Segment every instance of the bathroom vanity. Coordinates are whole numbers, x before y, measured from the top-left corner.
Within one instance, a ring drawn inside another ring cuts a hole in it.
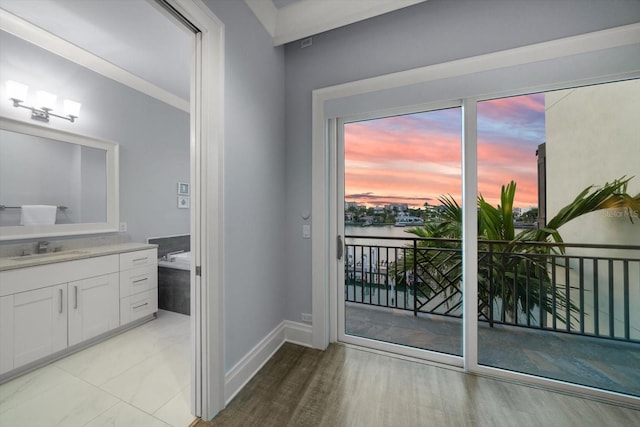
[[[157,310],[157,247],[153,245],[133,243],[125,243],[41,254],[0,258],[0,379],[11,377],[24,370],[82,348],[95,341],[125,330],[134,325],[150,319]]]

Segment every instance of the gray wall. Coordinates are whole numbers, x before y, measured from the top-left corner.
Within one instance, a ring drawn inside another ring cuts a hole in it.
[[[430,0],[424,3],[315,36],[311,47],[300,49],[299,43],[294,42],[287,45],[285,50],[286,106],[285,192],[287,196],[284,213],[286,220],[286,243],[287,319],[299,321],[300,313],[311,311],[311,241],[302,239],[300,229],[303,222],[300,212],[311,208],[311,90],[361,79],[574,35],[590,32],[640,21],[640,2],[629,0],[541,0],[537,1],[517,0]]]
[[[1,31],[0,36],[0,68],[2,72],[2,81],[13,79],[29,85],[32,94],[36,90],[45,90],[58,94],[59,99],[68,98],[82,102],[80,117],[74,124],[53,117],[46,126],[96,138],[109,140],[120,144],[120,221],[127,222],[132,241],[145,242],[145,238],[190,233],[189,209],[177,209],[177,181],[189,182],[189,115],[157,100],[95,73]],[[14,108],[9,101],[2,101],[0,105],[0,114],[12,118],[33,123],[27,110]]]
[[[284,187],[284,48],[273,48],[271,39],[244,1],[206,0],[208,6],[225,25],[225,97],[224,196],[225,333],[225,367],[227,371],[231,368],[283,320],[287,298],[284,276],[288,264],[285,259],[283,238],[285,201]]]

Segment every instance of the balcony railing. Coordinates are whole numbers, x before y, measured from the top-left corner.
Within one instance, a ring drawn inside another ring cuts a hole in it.
[[[478,319],[490,325],[501,324],[636,342],[640,342],[640,246],[565,244],[530,242],[505,242],[478,240]],[[411,311],[416,315],[423,313],[440,316],[462,317],[462,262],[461,239],[437,239],[347,236],[345,267],[345,301]]]

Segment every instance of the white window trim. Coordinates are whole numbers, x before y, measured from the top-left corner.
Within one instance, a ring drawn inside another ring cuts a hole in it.
[[[312,94],[312,214],[315,219],[312,224],[312,301],[313,318],[312,343],[314,348],[324,349],[337,339],[336,321],[332,319],[337,311],[335,292],[330,292],[332,265],[336,255],[336,249],[331,232],[331,173],[336,171],[331,159],[329,123],[336,118],[328,116],[325,111],[325,103],[342,98],[432,81],[560,58],[614,48],[638,44],[640,40],[640,23],[624,26],[444,63],[314,90]],[[464,305],[470,307],[473,314],[477,289],[477,213],[475,207],[477,191],[477,142],[476,103],[480,98],[468,98],[463,101],[463,204],[464,211],[463,226],[465,231],[463,261],[463,275],[465,284]],[[640,399],[616,393],[479,365],[477,361],[477,316],[465,316],[464,365],[465,371],[517,381],[630,405],[637,405]],[[640,69],[630,75],[620,76],[593,76],[592,83],[609,79],[640,76]],[[588,81],[558,83],[556,87],[548,85],[538,90],[547,90],[588,83]],[[522,93],[537,91],[533,88],[522,88]],[[486,99],[501,96],[495,93],[481,98]],[[517,95],[513,90],[503,95]]]

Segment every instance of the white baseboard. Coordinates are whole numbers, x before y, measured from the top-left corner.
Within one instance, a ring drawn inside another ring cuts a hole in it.
[[[253,377],[285,342],[289,342],[307,347],[311,347],[312,337],[312,329],[311,325],[284,320],[239,361],[225,376],[225,405],[229,403],[235,396]]]
[[[285,326],[285,342],[289,342],[295,344],[307,347],[312,347],[312,326],[309,324],[300,323],[286,320],[282,322]]]

